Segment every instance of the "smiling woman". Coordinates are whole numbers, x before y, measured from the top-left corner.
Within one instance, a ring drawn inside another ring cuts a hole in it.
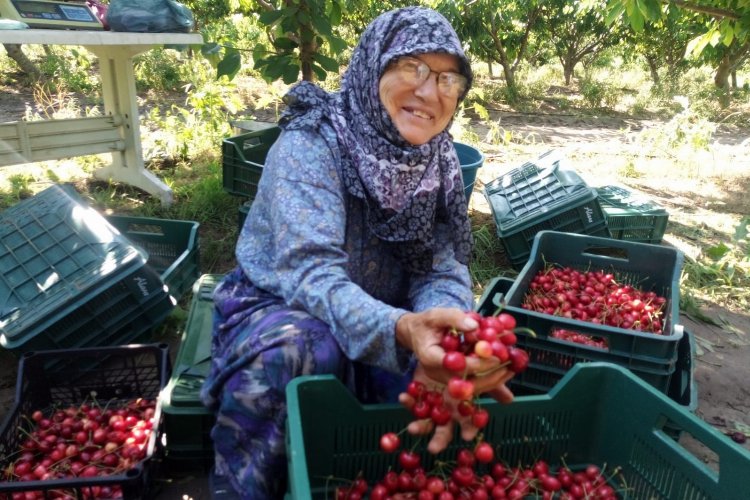
[[[246,218],[235,250],[239,266],[218,285],[213,296],[216,307],[213,333],[212,368],[202,392],[203,401],[218,414],[212,434],[216,456],[216,476],[226,479],[242,498],[262,499],[283,497],[287,464],[284,435],[286,415],[285,386],[297,375],[335,374],[364,402],[395,401],[412,378],[433,386],[446,384],[452,373],[442,365],[446,350],[439,344],[446,329],[469,330],[478,326],[468,313],[473,304],[472,285],[467,267],[472,251],[471,229],[459,160],[448,130],[458,106],[471,85],[472,73],[458,37],[443,16],[430,9],[411,7],[382,14],[365,30],[344,76],[340,92],[329,93],[309,82],[300,83],[284,97],[288,107],[278,123],[283,131],[267,154],[256,197]],[[505,384],[512,374],[495,359],[468,358],[465,371],[476,390],[506,401],[512,397]],[[452,421],[436,426],[429,448],[436,453],[446,447],[454,432]],[[464,417],[462,436],[475,436],[478,429]],[[414,432],[432,432],[428,426]]]

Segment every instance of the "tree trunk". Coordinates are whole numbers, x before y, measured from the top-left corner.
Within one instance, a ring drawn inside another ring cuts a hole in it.
[[[647,56],[646,59],[649,69],[650,74],[654,85],[657,89],[661,87],[661,80],[659,76],[657,62],[656,58]]]
[[[562,64],[563,65],[564,81],[566,87],[570,86],[571,81],[574,74],[575,64],[576,66],[576,61],[572,59],[568,58],[568,59],[564,60]]]
[[[41,72],[36,66],[23,52],[20,44],[15,44],[3,43],[9,57],[14,60],[23,72],[35,80],[41,79]]]
[[[492,63],[491,61],[487,61],[488,71],[489,78],[491,79],[494,77],[493,72],[493,68]]]

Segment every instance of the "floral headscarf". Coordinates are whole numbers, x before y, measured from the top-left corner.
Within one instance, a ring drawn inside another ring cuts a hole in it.
[[[388,65],[401,56],[434,53],[452,54],[460,60],[460,72],[471,82],[472,76],[469,64],[454,30],[442,15],[430,9],[419,7],[407,7],[386,12],[374,20],[364,32],[354,52],[338,93],[328,93],[310,82],[301,82],[283,98],[288,106],[279,123],[283,129],[317,128],[322,121],[329,121],[336,133],[339,149],[343,155],[342,176],[348,193],[366,201],[368,224],[374,234],[383,241],[392,242],[395,254],[413,272],[426,272],[431,269],[434,244],[433,228],[437,220],[448,224],[454,237],[454,253],[460,262],[468,265],[472,244],[471,230],[467,212],[467,202],[462,187],[460,166],[447,128],[424,145],[414,146],[402,138],[379,98],[379,80]]]

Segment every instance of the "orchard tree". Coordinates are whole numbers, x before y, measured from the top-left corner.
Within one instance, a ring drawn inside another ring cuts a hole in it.
[[[661,21],[667,14],[666,5],[673,5],[679,8],[702,15],[703,23],[702,32],[692,39],[687,48],[688,56],[702,55],[706,61],[711,63],[715,66],[714,82],[717,87],[725,91],[729,91],[729,76],[747,60],[750,50],[750,0],[714,0],[710,6],[691,1],[665,0],[609,0],[607,8],[608,23],[624,17],[635,31],[641,31],[647,22]]]
[[[342,18],[342,0],[230,0],[230,5],[238,12],[256,17],[265,30],[269,43],[257,43],[252,52],[254,67],[266,81],[282,80],[289,85],[301,79],[309,81],[324,80],[328,72],[337,72],[340,66],[331,55],[343,51],[347,46],[346,42],[334,32],[334,27],[340,23]],[[205,44],[201,51],[217,64],[217,76],[234,77],[242,65],[242,59],[238,50],[230,44],[220,44],[215,42]]]
[[[481,60],[501,64],[509,96],[512,100],[518,93],[516,73],[520,65],[528,60],[532,34],[541,22],[545,2],[540,0],[515,1],[503,0],[461,0],[451,1],[445,0],[436,3],[436,8],[446,16],[455,28],[460,38],[469,45],[470,52]]]
[[[597,8],[589,3],[585,5],[580,1],[556,0],[546,2],[546,13],[544,17],[544,24],[554,51],[563,68],[564,81],[566,86],[570,85],[576,65],[586,58],[594,57],[602,51],[619,43],[620,35],[618,27],[607,26],[604,15],[605,0],[601,0]]]

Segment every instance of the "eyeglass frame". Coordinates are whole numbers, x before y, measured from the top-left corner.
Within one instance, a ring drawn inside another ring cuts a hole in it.
[[[424,84],[431,75],[436,74],[436,84],[439,92],[446,97],[459,99],[465,93],[468,86],[468,78],[459,72],[455,71],[446,71],[438,72],[433,70],[428,64],[416,57],[408,55],[404,55],[396,59],[389,64],[386,71],[393,70],[398,71],[400,76],[408,83],[413,84],[416,88]],[[445,92],[441,86],[441,77],[443,75],[456,77],[455,84],[457,85],[455,95],[450,94]],[[412,75],[404,71],[404,63],[411,62],[416,63],[416,68]],[[419,71],[421,67],[424,74],[424,67],[428,70],[426,76],[419,78]]]

